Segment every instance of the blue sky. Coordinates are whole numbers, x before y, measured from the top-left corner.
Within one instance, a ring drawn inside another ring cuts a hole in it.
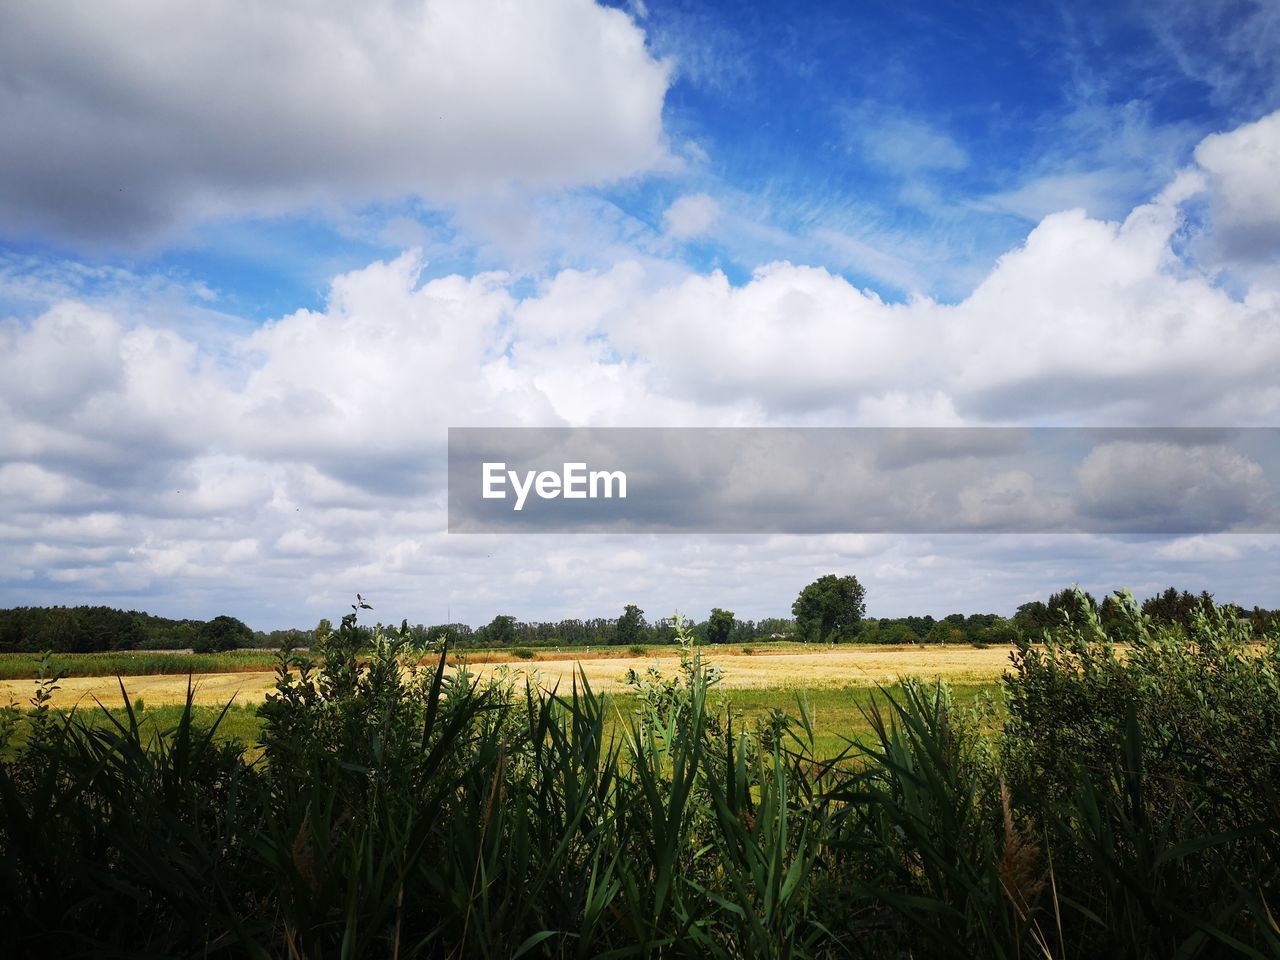
[[[0,263],[0,493],[9,514],[0,539],[0,604],[106,602],[203,617],[229,611],[259,626],[303,623],[336,610],[350,593],[382,594],[395,619],[440,620],[443,606],[470,619],[604,615],[634,600],[654,614],[736,603],[749,617],[783,612],[810,576],[838,569],[868,581],[873,613],[1003,610],[1076,579],[1095,590],[1183,585],[1274,607],[1277,544],[1262,535],[1185,538],[1164,543],[1092,537],[983,543],[941,538],[589,539],[448,537],[443,531],[444,428],[465,425],[1274,425],[1280,404],[1271,373],[1280,354],[1280,118],[1280,11],[1266,2],[719,4],[698,3],[290,2],[270,8],[117,0],[71,18],[62,7],[12,0],[0,11]]]

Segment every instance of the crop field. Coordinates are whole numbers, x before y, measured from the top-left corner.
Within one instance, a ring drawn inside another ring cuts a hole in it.
[[[790,644],[778,649],[756,647],[748,654],[741,648],[703,651],[705,660],[724,669],[724,690],[776,690],[780,701],[791,702],[794,690],[816,690],[891,684],[903,676],[943,679],[952,684],[977,685],[994,683],[1009,665],[1009,649],[1001,646],[982,649],[966,646],[854,646],[817,649]],[[56,707],[93,706],[95,699],[109,705],[120,703],[122,682],[128,697],[156,706],[182,703],[187,696],[188,674],[147,670],[149,657],[139,655],[133,675],[128,675],[134,663],[127,654],[82,655],[54,660],[56,665],[65,665],[71,674],[60,680],[51,705]],[[482,679],[500,671],[532,678],[538,686],[568,692],[579,669],[597,692],[625,691],[624,676],[629,668],[641,674],[652,665],[668,676],[676,671],[680,658],[675,648],[651,648],[662,651],[655,656],[621,656],[624,651],[609,651],[604,655],[526,660],[496,659],[494,650],[460,658]],[[275,683],[275,672],[266,666],[263,653],[254,651],[235,661],[235,655],[219,655],[219,662],[231,662],[233,669],[199,672],[191,678],[197,705],[220,705],[234,699],[237,704],[259,703]],[[0,669],[8,665],[3,661],[23,658],[24,678],[0,680],[0,704],[24,704],[34,689],[31,655],[0,656]],[[96,655],[108,660],[113,670],[107,673],[91,661]]]
[[[54,667],[70,676],[114,678],[117,674],[127,676],[154,675],[178,675],[270,670],[276,659],[275,651],[267,650],[234,650],[221,653],[196,654],[180,651],[128,651],[93,653],[57,653],[51,658]],[[29,679],[37,676],[42,657],[35,653],[0,653],[0,679],[7,680]]]

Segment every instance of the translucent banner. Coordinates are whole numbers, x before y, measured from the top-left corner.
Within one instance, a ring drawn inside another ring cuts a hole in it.
[[[449,432],[448,520],[450,533],[977,533],[1100,533],[1175,534],[1280,531],[1280,428],[452,428]]]

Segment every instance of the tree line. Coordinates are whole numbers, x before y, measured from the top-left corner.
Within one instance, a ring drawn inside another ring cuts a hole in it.
[[[1020,637],[1037,637],[1091,607],[1105,627],[1122,635],[1129,620],[1122,597],[1116,593],[1098,600],[1089,593],[1068,588],[1019,606],[1011,617],[993,613],[904,616],[890,619],[865,616],[865,588],[851,575],[828,574],[805,586],[793,604],[791,617],[743,619],[730,610],[714,607],[704,621],[685,620],[685,629],[700,643],[738,645],[779,640],[819,643],[916,644],[1010,644]],[[236,618],[224,614],[209,620],[167,618],[103,606],[31,607],[0,609],[0,652],[99,652],[125,650],[193,649],[197,652],[216,652],[243,647],[307,647],[334,628],[326,619],[312,629],[253,630]],[[674,616],[649,620],[639,606],[629,603],[617,618],[568,619],[552,622],[523,621],[502,613],[480,628],[460,623],[430,625],[401,623],[399,631],[417,641],[447,642],[461,648],[657,646],[676,643],[677,625]],[[1215,603],[1208,591],[1195,594],[1172,587],[1135,605],[1156,623],[1187,627],[1196,613]],[[1226,605],[1260,635],[1280,628],[1280,610]],[[375,628],[358,627],[372,637]]]
[[[138,611],[88,605],[73,607],[57,606],[49,607],[25,606],[0,610],[0,652],[30,652],[48,650],[63,653],[80,653],[128,650],[150,650],[191,649],[197,652],[216,652],[255,645],[276,646],[266,634],[257,634],[237,618],[224,615],[207,620],[166,618]],[[301,643],[310,642],[311,631],[276,631],[307,638]]]

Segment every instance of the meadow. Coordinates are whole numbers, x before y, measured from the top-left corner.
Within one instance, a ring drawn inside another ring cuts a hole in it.
[[[894,683],[904,676],[942,679],[954,684],[994,684],[1010,664],[1010,647],[841,645],[835,647],[780,644],[703,648],[706,661],[723,669],[725,690],[771,690],[778,706],[790,706],[795,690],[823,691],[832,688],[854,688]],[[183,703],[191,675],[197,705],[219,705],[233,699],[239,704],[260,702],[274,687],[276,655],[262,651],[239,651],[222,654],[175,654],[162,657],[143,653],[61,654],[51,657],[50,668],[63,675],[50,703],[61,708],[119,702],[121,680],[129,697],[155,706]],[[598,692],[624,692],[627,670],[669,672],[680,665],[680,647],[647,647],[643,652],[612,648],[567,652],[540,649],[534,657],[516,657],[511,651],[463,651],[449,655],[450,670],[464,667],[483,679],[499,674],[530,678],[537,686],[550,690],[567,687],[580,672]],[[26,702],[40,669],[39,655],[0,653],[0,704]]]
[[[811,717],[817,751],[834,754],[872,730],[865,713],[878,686],[897,694],[903,676],[946,680],[960,704],[982,696],[999,699],[999,678],[1011,661],[1008,647],[850,645],[833,648],[783,642],[704,648],[704,661],[721,669],[720,705],[751,725],[774,710],[795,712],[802,700]],[[93,724],[102,725],[101,707],[121,719],[125,698],[138,712],[139,727],[149,735],[176,727],[189,694],[197,724],[211,724],[226,704],[233,704],[217,729],[220,739],[237,739],[255,749],[262,722],[255,709],[276,687],[275,656],[259,650],[222,654],[181,654],[113,653],[56,655],[50,662],[56,671],[69,671],[49,693],[48,705],[61,711],[75,710]],[[570,691],[575,677],[585,677],[595,692],[610,694],[606,720],[612,732],[640,710],[639,698],[625,680],[628,670],[672,673],[680,667],[680,648],[658,646],[639,651],[605,647],[570,658],[553,648],[537,650],[534,658],[496,650],[465,651],[448,656],[451,671],[465,667],[484,683],[501,676],[518,687],[527,680],[543,691]],[[0,704],[25,705],[34,690],[41,657],[29,654],[0,654],[0,697]],[[190,673],[169,668],[184,665]]]
[[[0,743],[0,922],[18,955],[538,958],[1199,957],[1280,955],[1280,635],[1256,644],[1252,627],[1230,609],[1203,608],[1185,628],[1156,624],[1131,609],[1123,653],[1095,615],[1062,625],[1038,644],[1018,643],[1006,674],[996,659],[975,683],[976,660],[951,665],[953,682],[940,680],[944,651],[913,651],[935,678],[882,686],[845,666],[826,684],[806,657],[871,656],[871,651],[715,656],[686,643],[677,662],[611,661],[630,673],[612,693],[594,690],[585,668],[548,688],[503,663],[451,668],[393,634],[378,634],[370,648],[350,617],[312,653],[292,656],[261,703],[217,709],[193,702],[59,710],[51,682],[34,685],[32,710],[5,712]],[[769,660],[784,683],[733,682],[733,670]]]
[[[272,670],[276,660],[274,650],[233,650],[220,653],[201,653],[154,651],[132,651],[89,653],[55,653],[50,659],[53,668],[69,676],[94,677],[206,674]],[[0,680],[19,680],[36,678],[40,673],[43,655],[38,653],[0,653]]]

